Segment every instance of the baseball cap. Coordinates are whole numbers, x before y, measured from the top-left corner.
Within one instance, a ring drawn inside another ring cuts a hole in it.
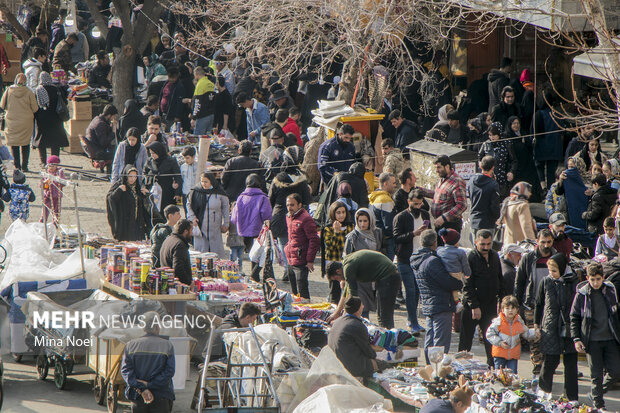
[[[557,212],[553,214],[550,217],[549,221],[551,224],[558,225],[566,224],[566,219],[564,215],[561,213]]]
[[[523,248],[516,244],[512,243],[506,245],[504,245],[501,251],[503,256],[504,256],[510,253],[517,253],[522,254],[526,251]]]

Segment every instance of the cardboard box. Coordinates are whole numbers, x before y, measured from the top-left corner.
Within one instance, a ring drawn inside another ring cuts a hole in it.
[[[90,100],[83,101],[75,100],[71,100],[68,105],[72,120],[92,120],[92,104]]]
[[[69,146],[64,150],[68,152],[68,153],[75,154],[81,154],[83,153],[83,149],[81,145],[79,136],[68,136]]]
[[[65,129],[70,137],[77,137],[80,135],[85,135],[86,130],[90,123],[92,119],[78,120],[72,119],[65,123]]]

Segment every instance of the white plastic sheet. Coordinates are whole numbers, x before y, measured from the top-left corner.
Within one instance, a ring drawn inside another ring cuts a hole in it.
[[[351,413],[352,411],[365,412],[381,412],[392,411],[392,405],[390,401],[386,400],[380,395],[372,390],[361,386],[334,384],[322,388],[317,391],[304,400],[295,409],[292,413],[312,413],[316,412],[327,413]]]
[[[332,395],[318,396],[320,401],[315,402],[319,404],[311,404],[316,410],[309,409],[309,407],[304,408],[303,412],[332,412],[349,411],[354,408],[368,408],[379,402],[383,403],[383,398],[375,392],[366,388],[354,377],[348,371],[338,359],[333,350],[326,346],[321,351],[309,371],[294,375],[289,374],[284,379],[277,391],[281,404],[283,412],[293,412],[298,413],[297,407],[308,398],[320,389],[333,385],[342,385],[347,387],[364,389],[369,391],[379,398],[374,401],[360,406],[335,403],[335,407],[344,406],[347,410],[330,410],[330,404],[323,405],[322,403]]]
[[[53,251],[48,242],[44,237],[44,225],[39,223],[26,223],[18,219],[7,229],[2,245],[6,248],[9,254],[7,258],[8,265],[0,276],[0,291],[13,283],[21,281],[32,281],[63,280],[81,276],[82,269],[79,250],[77,250],[68,256],[64,254]],[[97,260],[84,259],[87,284],[88,288],[100,288],[103,281],[103,272],[99,267]]]

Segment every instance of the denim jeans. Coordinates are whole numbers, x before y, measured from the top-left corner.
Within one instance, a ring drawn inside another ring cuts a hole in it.
[[[385,239],[385,246],[386,250],[385,255],[391,260],[393,260],[395,255],[395,246],[394,239],[392,238],[387,238],[389,239]]]
[[[398,263],[398,269],[400,273],[405,290],[406,297],[405,298],[409,324],[410,328],[415,328],[419,326],[417,315],[417,311],[419,299],[419,292],[412,268],[409,264],[402,263]]]
[[[239,267],[241,270],[242,264],[242,256],[244,251],[244,247],[242,246],[232,246],[234,247],[230,247],[231,251],[230,258],[230,260],[234,262],[238,262]]]
[[[213,114],[202,118],[196,119],[195,122],[194,135],[204,135],[212,131],[211,130],[213,125],[214,116]]]
[[[377,308],[378,317],[380,326],[389,329],[394,328],[394,310],[397,293],[401,282],[400,276],[397,272],[392,275],[376,282]]]
[[[439,346],[444,347],[444,353],[449,353],[452,328],[452,318],[453,312],[443,312],[426,316],[426,329],[424,347],[425,358],[427,365],[431,364],[428,358],[428,347]]]
[[[508,360],[504,358],[500,357],[494,357],[493,360],[495,369],[506,368],[510,369],[514,373],[516,374],[517,372],[518,359],[514,359]]]

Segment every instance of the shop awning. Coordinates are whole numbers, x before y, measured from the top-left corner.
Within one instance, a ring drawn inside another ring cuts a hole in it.
[[[598,46],[578,55],[573,58],[573,72],[578,75],[602,80],[609,81],[614,77],[608,59],[614,58],[616,59],[620,59],[620,55],[618,52],[620,49],[620,38],[616,38],[615,42],[618,46],[618,48],[614,50],[608,50]]]

